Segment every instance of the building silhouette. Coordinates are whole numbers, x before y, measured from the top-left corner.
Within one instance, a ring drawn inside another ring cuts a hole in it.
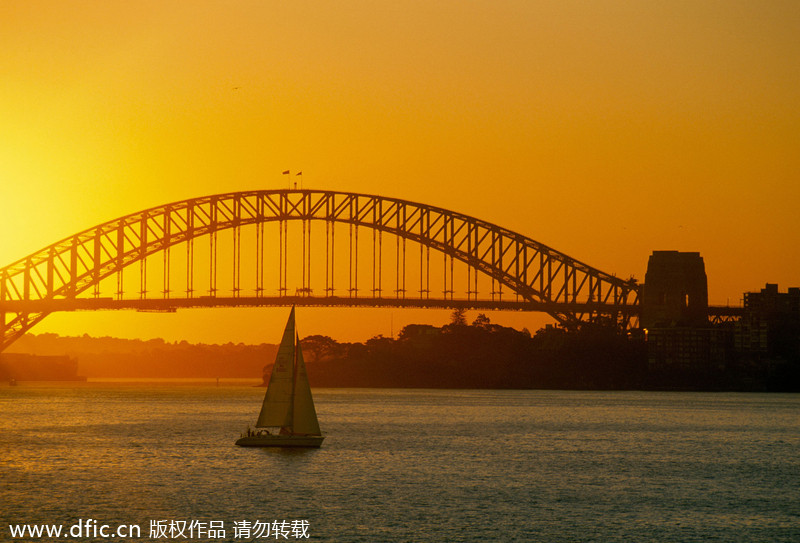
[[[787,292],[779,292],[778,284],[768,284],[759,292],[749,292],[744,294],[744,308],[742,318],[734,324],[733,335],[734,348],[742,367],[749,369],[750,373],[764,375],[771,388],[784,389],[792,383],[800,384],[800,288],[789,288]]]

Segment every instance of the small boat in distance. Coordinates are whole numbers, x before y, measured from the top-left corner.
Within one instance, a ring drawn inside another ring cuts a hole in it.
[[[236,445],[247,447],[320,447],[324,438],[321,434],[311,392],[295,323],[295,309],[293,306],[276,357],[255,430],[248,428],[246,432],[236,441]]]

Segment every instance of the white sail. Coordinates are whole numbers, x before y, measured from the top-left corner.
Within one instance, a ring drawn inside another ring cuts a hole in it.
[[[294,417],[293,424],[293,433],[300,434],[320,435],[321,433],[309,384],[305,365],[298,336],[297,341],[296,355],[295,386],[293,410]]]
[[[296,335],[295,326],[295,312],[292,308],[275,361],[268,386],[257,422],[255,427],[291,427],[292,423],[293,384],[295,339]]]

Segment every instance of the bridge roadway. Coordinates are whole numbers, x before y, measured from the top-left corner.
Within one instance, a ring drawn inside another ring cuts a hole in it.
[[[292,305],[314,307],[369,307],[458,309],[473,310],[505,310],[550,312],[567,311],[579,313],[595,312],[602,314],[622,313],[631,316],[640,316],[640,304],[619,305],[591,303],[558,303],[537,301],[485,300],[472,300],[458,299],[446,300],[411,298],[400,298],[317,296],[299,296],[239,296],[235,297],[203,296],[189,298],[115,299],[110,297],[41,299],[37,300],[6,300],[0,304],[5,311],[24,313],[48,313],[56,311],[108,310],[131,309],[140,311],[173,312],[180,308],[242,307],[283,307]],[[708,313],[711,320],[718,321],[741,317],[742,307],[709,306]]]

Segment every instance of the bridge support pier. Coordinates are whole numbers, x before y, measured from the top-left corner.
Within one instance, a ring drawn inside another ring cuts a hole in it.
[[[698,252],[654,251],[649,259],[643,292],[640,323],[641,328],[651,328],[657,326],[706,326],[708,318],[708,303],[707,280],[703,259]]]

